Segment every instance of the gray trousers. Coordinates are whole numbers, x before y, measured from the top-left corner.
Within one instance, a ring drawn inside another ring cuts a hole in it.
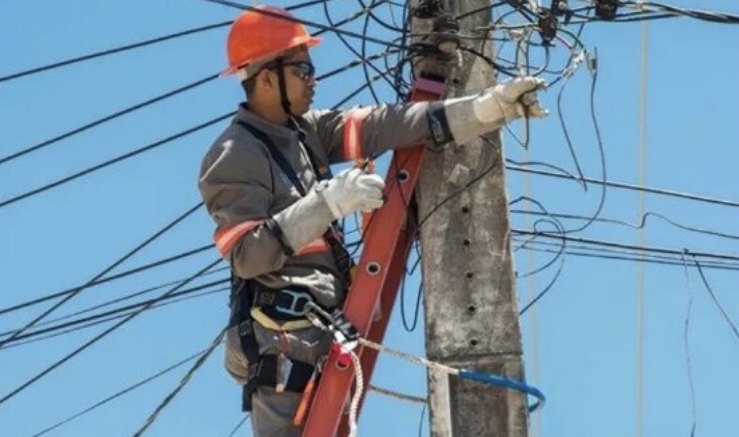
[[[302,427],[293,426],[293,418],[302,394],[288,391],[277,393],[273,387],[258,387],[252,396],[251,420],[254,437],[301,437]],[[274,355],[284,353],[288,358],[309,363],[315,365],[320,358],[328,354],[332,340],[330,333],[314,328],[278,332],[264,328],[258,323],[254,321],[254,329],[261,355],[269,354]],[[228,372],[242,386],[247,382],[249,363],[241,349],[238,325],[228,330],[226,340],[226,348],[225,365]]]

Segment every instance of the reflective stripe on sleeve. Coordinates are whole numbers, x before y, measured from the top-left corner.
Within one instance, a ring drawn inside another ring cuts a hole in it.
[[[371,110],[370,108],[357,108],[349,111],[345,114],[344,133],[344,159],[348,161],[357,159],[363,157],[361,141],[362,125],[364,120]]]
[[[325,239],[321,237],[308,244],[304,246],[297,252],[295,256],[299,256],[304,255],[321,252],[326,252],[331,250],[328,244]]]
[[[264,222],[264,220],[256,220],[252,221],[248,221],[229,227],[222,228],[217,231],[214,236],[214,241],[222,256],[225,256],[235,244],[243,235],[252,230]]]

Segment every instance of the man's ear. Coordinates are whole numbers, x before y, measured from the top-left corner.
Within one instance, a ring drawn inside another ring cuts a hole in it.
[[[276,74],[274,70],[266,68],[260,71],[255,79],[260,86],[271,89],[276,89],[278,86],[278,79]]]

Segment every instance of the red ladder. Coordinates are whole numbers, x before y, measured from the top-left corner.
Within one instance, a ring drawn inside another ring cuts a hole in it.
[[[386,178],[386,203],[374,213],[364,235],[364,247],[358,266],[357,274],[348,293],[344,308],[345,314],[362,336],[374,342],[382,343],[400,284],[405,273],[406,262],[417,230],[413,221],[408,218],[407,210],[417,183],[425,146],[395,151]],[[350,395],[354,374],[351,366],[341,368],[337,362],[338,352],[332,349],[315,393],[302,437],[328,437],[336,435],[348,436],[348,416],[343,414]],[[443,82],[420,78],[415,80],[409,100],[418,101],[439,100],[444,94],[445,86]],[[367,348],[360,348],[356,351],[359,356],[365,381],[365,390],[370,380],[377,358],[377,352]],[[379,305],[379,317],[375,318],[375,310]],[[363,400],[365,391],[361,395]]]

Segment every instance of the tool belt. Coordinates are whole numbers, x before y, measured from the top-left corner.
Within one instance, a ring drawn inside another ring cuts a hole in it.
[[[305,287],[292,287],[278,290],[269,288],[254,280],[245,280],[232,275],[232,289],[230,305],[231,311],[228,327],[238,326],[241,349],[249,363],[249,372],[246,383],[243,387],[242,402],[242,410],[246,412],[251,411],[251,397],[256,388],[262,386],[270,386],[280,390],[295,392],[302,392],[316,370],[313,363],[307,363],[276,355],[259,355],[259,347],[254,330],[254,323],[258,323],[269,329],[278,330],[289,330],[300,329],[314,326],[305,316],[308,312],[308,303],[315,300]]]

